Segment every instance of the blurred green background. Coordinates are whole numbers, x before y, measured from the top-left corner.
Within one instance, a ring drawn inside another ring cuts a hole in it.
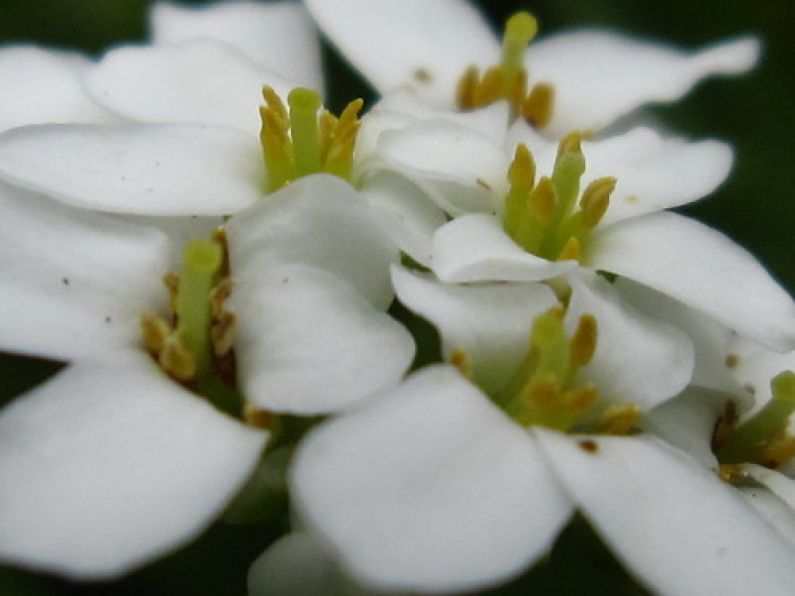
[[[713,197],[682,210],[723,231],[754,253],[789,290],[795,290],[795,262],[791,256],[792,232],[795,228],[795,149],[789,135],[795,133],[795,70],[793,66],[795,3],[787,0],[693,2],[688,0],[640,2],[636,0],[540,0],[533,2],[497,0],[477,2],[495,23],[500,23],[515,10],[530,9],[540,18],[543,33],[572,27],[599,26],[692,47],[741,34],[757,34],[766,46],[761,64],[750,76],[706,81],[678,105],[655,107],[652,113],[673,130],[692,137],[714,136],[732,142],[737,153],[733,176]],[[218,525],[194,545],[115,584],[83,586],[0,566],[0,595],[57,594],[243,594],[246,566],[279,529],[275,527],[234,528]],[[111,45],[145,40],[147,0],[4,0],[0,4],[0,43],[29,42],[81,50],[97,55]],[[583,524],[574,525],[561,543],[561,552],[589,542],[595,555],[581,557],[581,567],[536,573],[503,593],[620,594],[638,593],[628,582],[618,586],[608,583],[620,574],[607,554],[596,547]],[[0,360],[0,404],[55,368],[46,363],[3,356]],[[340,105],[353,96],[370,93],[352,72],[345,71],[338,56],[327,52],[332,105]]]

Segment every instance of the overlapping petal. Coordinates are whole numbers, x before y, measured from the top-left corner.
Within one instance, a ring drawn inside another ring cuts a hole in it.
[[[630,220],[609,227],[594,235],[586,255],[588,266],[622,275],[660,291],[692,308],[704,312],[726,326],[778,349],[791,348],[795,342],[795,305],[789,295],[770,276],[753,256],[718,232],[693,220],[673,213],[662,212]]]
[[[151,39],[154,44],[177,44],[194,38],[206,38],[221,41],[240,50],[266,68],[322,93],[323,85],[319,43],[315,29],[303,6],[297,2],[267,2],[234,1],[213,4],[202,7],[187,7],[161,2],[154,4],[149,15]]]
[[[653,590],[670,594],[729,594],[744,595],[749,593],[786,594],[795,583],[795,570],[791,564],[795,547],[746,505],[741,498],[709,471],[688,460],[686,456],[653,439],[609,437],[590,438],[597,445],[595,450],[581,448],[576,437],[568,437],[548,431],[535,430],[537,436],[555,471],[580,509],[633,573]]]
[[[571,511],[567,500],[557,487],[530,437],[489,403],[488,399],[450,368],[438,367],[424,370],[378,402],[354,414],[338,418],[313,432],[299,450],[291,479],[296,508],[304,521],[334,548],[344,567],[363,583],[386,589],[410,589],[436,591],[469,590],[514,576],[545,551]]]
[[[0,411],[0,504],[0,558],[15,564],[50,570],[78,578],[110,578],[143,564],[194,538],[219,514],[255,466],[267,434],[248,428],[226,417],[164,376],[146,354],[129,352],[113,364],[97,360],[82,360]]]

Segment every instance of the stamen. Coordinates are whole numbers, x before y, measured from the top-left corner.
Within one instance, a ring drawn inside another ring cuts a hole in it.
[[[788,440],[786,433],[789,418],[795,410],[795,372],[785,371],[776,376],[771,382],[772,399],[755,415],[729,433],[722,445],[718,445],[717,454],[720,463],[735,463],[758,462],[767,451],[769,458],[775,451],[775,445],[784,446],[784,454],[789,453]],[[779,464],[784,462],[774,462]]]
[[[598,325],[594,316],[589,314],[585,314],[580,317],[578,326],[570,340],[571,355],[572,363],[576,366],[584,366],[590,363],[594,355],[596,348],[598,336]]]
[[[526,99],[522,102],[520,110],[520,115],[530,124],[536,128],[542,128],[549,124],[553,115],[553,108],[555,95],[554,89],[550,84],[544,83],[539,83],[534,85]]]
[[[620,436],[625,436],[630,434],[638,428],[638,424],[641,417],[641,413],[637,406],[633,404],[614,404],[605,408],[594,428],[597,433]]]

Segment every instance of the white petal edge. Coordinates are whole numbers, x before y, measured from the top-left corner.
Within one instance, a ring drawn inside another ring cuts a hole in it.
[[[212,4],[202,7],[187,7],[161,2],[154,4],[149,15],[152,43],[157,44],[174,44],[197,38],[207,38],[223,42],[237,48],[268,69],[323,94],[324,90],[319,41],[314,27],[303,6],[296,2],[270,2],[266,3],[239,1]]]
[[[670,212],[661,212],[622,222],[597,232],[586,247],[586,264],[595,269],[601,269],[624,276],[646,285],[709,315],[726,326],[777,349],[792,349],[795,344],[795,303],[783,288],[779,286],[751,254],[722,234],[694,220]]]
[[[744,73],[755,65],[760,53],[760,42],[755,38],[741,38],[721,43],[690,54],[665,45],[597,30],[580,30],[550,36],[533,43],[528,51],[527,60],[533,82],[544,81],[551,83],[556,91],[553,119],[543,132],[557,138],[573,130],[597,130],[605,127],[621,116],[649,102],[675,101],[684,95],[701,80],[712,75],[731,75]]]
[[[795,547],[746,505],[731,488],[683,454],[653,439],[642,437],[591,437],[597,450],[581,448],[578,437],[568,437],[549,431],[535,430],[551,464],[584,514],[606,542],[624,563],[628,571],[656,592],[667,594],[717,595],[788,594],[795,582],[795,568],[791,565]]]
[[[235,212],[251,204],[264,194],[266,186],[261,150],[257,137],[229,128],[193,125],[138,125],[116,128],[81,125],[41,125],[16,129],[0,135],[0,177],[13,184],[51,196],[71,205],[107,212],[146,215],[221,215]]]
[[[3,314],[0,318],[0,347],[8,351],[66,360],[101,355],[114,348],[137,346],[140,342],[140,317],[145,314],[165,314],[169,297],[161,281],[170,264],[171,244],[162,232],[115,218],[72,208],[39,196],[0,183],[0,271],[0,304]]]
[[[126,46],[111,50],[85,77],[86,88],[96,102],[128,119],[148,123],[179,123],[206,124],[232,127],[254,136],[258,135],[261,127],[259,108],[263,103],[262,89],[267,83],[286,101],[287,93],[298,84],[269,72],[240,52],[221,43],[200,39],[178,45]]]
[[[344,568],[365,587],[445,592],[476,589],[517,575],[547,550],[571,511],[566,498],[560,493],[532,439],[499,411],[478,391],[450,367],[433,367],[422,370],[381,401],[354,414],[336,419],[312,432],[299,449],[290,477],[295,507],[308,529],[334,548]]]
[[[504,231],[497,217],[483,214],[472,214],[456,218],[438,229],[432,238],[432,270],[442,281],[456,283],[487,281],[537,281],[553,278],[577,268],[577,261],[549,261],[524,251]]]
[[[456,349],[463,350],[471,363],[477,384],[493,394],[509,382],[529,350],[530,331],[535,318],[559,302],[550,288],[541,284],[531,283],[499,284],[465,286],[441,283],[426,275],[413,273],[403,267],[392,266],[392,280],[397,296],[406,307],[431,322],[440,332],[444,359],[449,360]]]
[[[457,0],[381,0],[374,2],[367,0],[307,0],[305,4],[323,31],[344,55],[381,94],[397,87],[407,86],[437,106],[448,108],[454,106],[456,83],[471,64],[486,68],[499,61],[499,43],[485,20],[471,4]]]
[[[3,506],[0,510],[0,557],[7,562],[81,579],[111,579],[150,561],[189,541],[206,528],[232,497],[256,464],[267,434],[241,426],[167,378],[145,354],[131,354],[112,365],[97,361],[80,361],[0,411],[0,468],[4,480],[0,493]]]

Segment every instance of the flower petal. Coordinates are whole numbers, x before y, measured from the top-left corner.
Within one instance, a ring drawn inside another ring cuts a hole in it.
[[[789,295],[770,276],[753,256],[721,234],[695,221],[673,213],[662,212],[626,221],[596,232],[586,249],[586,258],[588,266],[619,274],[649,286],[709,315],[729,327],[778,349],[795,347],[795,305]]]
[[[361,191],[373,209],[374,217],[379,223],[385,235],[392,239],[396,246],[420,264],[429,265],[431,258],[431,243],[434,232],[448,220],[443,211],[427,198],[426,194],[404,177],[392,172],[381,171],[368,178],[362,185]]]
[[[499,61],[499,44],[483,17],[468,3],[455,0],[380,0],[376,3],[368,0],[307,0],[305,4],[324,32],[345,56],[381,94],[397,87],[406,85],[441,107],[454,106],[455,91],[458,80],[470,65],[489,67]]]
[[[543,430],[535,430],[548,458],[585,515],[630,571],[656,592],[666,594],[710,594],[745,595],[754,593],[787,594],[795,583],[795,569],[792,565],[795,548],[765,521],[754,513],[729,486],[682,454],[655,440],[639,437],[592,437],[597,450],[580,448],[578,439]]]
[[[448,120],[421,120],[400,130],[389,130],[382,133],[377,146],[378,165],[402,174],[424,189],[438,205],[453,216],[474,212],[492,212],[496,210],[495,197],[502,197],[507,191],[506,173],[507,161],[500,146],[481,133]]]
[[[364,296],[378,309],[386,310],[393,298],[388,268],[389,263],[399,260],[396,248],[381,232],[372,210],[364,197],[339,178],[328,175],[312,175],[298,180],[228,222],[227,229],[236,276],[241,275],[242,268],[252,268],[252,274],[267,274],[270,269],[286,264],[299,263],[327,271],[350,285]]]
[[[203,37],[224,42],[244,52],[252,59],[272,71],[322,93],[323,87],[319,42],[315,29],[304,8],[299,3],[287,2],[260,3],[256,2],[237,1],[213,4],[203,7],[186,7],[161,2],[154,4],[149,16],[153,44],[175,44],[191,39]]]
[[[642,409],[648,409],[679,393],[691,380],[694,363],[693,346],[686,336],[675,327],[643,315],[621,301],[620,296],[606,280],[594,274],[568,277],[572,290],[565,321],[569,333],[574,333],[582,315],[591,313],[598,321],[598,340],[593,360],[578,371],[578,379],[592,382],[599,389],[600,397],[614,403],[634,403]]]
[[[529,341],[533,320],[539,315],[558,303],[554,293],[546,286],[535,283],[462,286],[435,282],[432,278],[412,273],[403,267],[392,266],[392,278],[397,296],[409,309],[431,322],[440,332],[444,357],[449,361],[455,350],[463,350],[469,358],[479,386],[494,394],[510,380],[529,349]]]
[[[786,503],[791,509],[795,511],[795,480],[784,475],[776,471],[752,464],[747,464],[743,466],[743,470],[755,480],[763,485]]]
[[[111,578],[147,562],[194,538],[218,515],[254,467],[267,435],[241,426],[167,378],[143,352],[112,365],[94,361],[80,361],[0,412],[0,474],[2,478],[0,518],[0,557],[8,562],[51,571],[77,578]]]
[[[261,126],[259,106],[263,104],[262,88],[266,83],[284,98],[296,84],[268,72],[241,53],[222,44],[208,40],[194,40],[177,46],[127,46],[111,50],[86,77],[86,88],[98,103],[127,118],[148,123],[189,123],[228,126],[256,136]]]
[[[547,37],[532,44],[527,57],[532,80],[551,82],[555,89],[554,117],[545,131],[557,138],[573,130],[596,130],[605,127],[621,116],[649,102],[673,101],[679,99],[701,80],[712,75],[742,74],[754,66],[760,53],[760,42],[754,38],[743,38],[715,45],[691,54],[664,45],[595,30],[582,30]]]
[[[112,212],[151,215],[221,215],[235,212],[252,203],[263,194],[266,186],[261,151],[257,138],[229,128],[191,125],[142,125],[119,128],[107,128],[85,125],[42,125],[15,129],[0,136],[0,176],[13,183],[80,207]]]
[[[334,547],[343,565],[361,583],[382,589],[443,591],[470,590],[514,576],[545,552],[571,511],[528,434],[491,405],[487,398],[449,367],[432,367],[422,371],[382,400],[354,414],[338,418],[311,432],[297,453],[291,479],[296,509],[309,528]]]
[[[115,122],[115,118],[92,101],[81,86],[80,75],[91,66],[89,60],[77,54],[44,50],[33,46],[11,46],[0,49],[0,78],[3,82],[3,92],[0,96],[0,132],[19,126],[51,122],[64,123],[70,122],[103,124]]]
[[[752,398],[741,386],[728,363],[734,360],[729,358],[735,335],[728,327],[672,298],[648,287],[634,282],[626,278],[621,277],[615,280],[614,285],[625,299],[641,312],[672,325],[686,334],[694,346],[695,364],[692,383],[699,386],[725,392],[733,395],[744,409]]]
[[[134,225],[111,217],[73,209],[0,183],[0,271],[0,304],[3,314],[0,318],[0,346],[6,350],[65,360],[100,355],[113,348],[134,346],[140,343],[140,315],[166,311],[168,295],[160,280],[168,267],[170,246],[164,235],[155,229]]]
[[[762,487],[741,487],[737,490],[747,504],[751,507],[792,543],[795,544],[795,510],[773,492]]]
[[[256,406],[272,412],[311,415],[339,411],[397,384],[412,362],[415,349],[412,337],[402,325],[376,309],[357,291],[330,272],[302,265],[285,265],[267,269],[261,268],[256,258],[233,258],[234,288],[229,304],[243,322],[238,331],[235,344],[239,377],[247,399]]]
[[[483,214],[470,214],[455,219],[436,230],[432,242],[432,270],[442,280],[448,282],[507,281],[538,281],[558,276],[577,267],[576,261],[549,261],[526,252],[507,235],[496,217]]]

